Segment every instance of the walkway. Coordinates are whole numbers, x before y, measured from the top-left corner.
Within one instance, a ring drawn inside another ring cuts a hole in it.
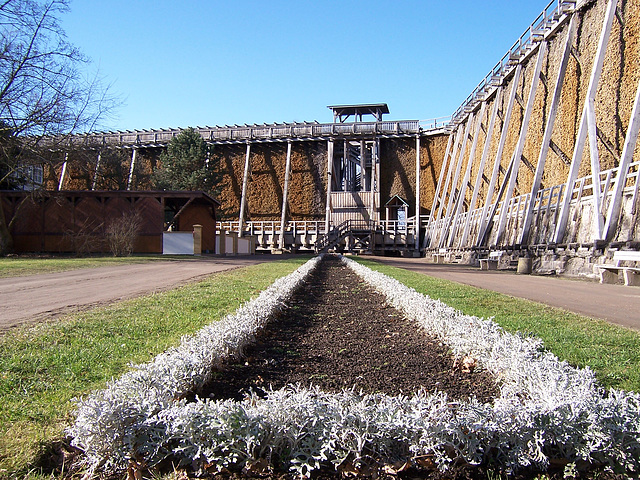
[[[48,274],[4,278],[0,278],[0,331],[16,325],[53,317],[76,310],[84,310],[117,301],[166,290],[200,279],[215,273],[239,267],[284,258],[282,256],[258,255],[254,256],[189,258],[182,261],[165,261],[94,268],[86,268]]]
[[[427,275],[535,301],[591,317],[602,319],[627,327],[640,330],[640,287],[627,287],[623,285],[600,284],[594,281],[569,279],[555,277],[517,274],[512,271],[484,271],[467,265],[427,263],[424,259],[381,257],[373,257],[375,261]]]

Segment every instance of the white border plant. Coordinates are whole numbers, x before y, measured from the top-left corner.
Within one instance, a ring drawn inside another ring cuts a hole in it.
[[[227,358],[240,356],[244,347],[253,341],[259,328],[278,310],[321,259],[317,257],[293,273],[281,279],[232,315],[207,327],[148,364],[136,366],[134,370],[79,403],[75,424],[69,430],[74,444],[84,450],[90,467],[125,468],[133,462],[150,467],[167,458],[178,459],[197,468],[250,467],[260,463],[289,468],[304,477],[323,465],[356,466],[369,455],[388,462],[413,458],[427,459],[443,471],[454,461],[476,464],[488,461],[503,468],[546,467],[551,459],[562,459],[574,463],[580,461],[618,466],[635,473],[640,469],[640,395],[616,390],[602,391],[590,370],[573,368],[542,349],[540,340],[506,333],[494,321],[467,316],[353,260],[343,259],[361,278],[385,295],[388,302],[449,346],[456,357],[473,357],[500,380],[501,394],[493,403],[450,402],[445,394],[417,392],[412,397],[358,394],[350,390],[332,395],[318,390],[293,387],[271,392],[263,399],[252,396],[240,402],[197,399],[190,403],[181,398],[207,381],[213,368],[220,368]]]

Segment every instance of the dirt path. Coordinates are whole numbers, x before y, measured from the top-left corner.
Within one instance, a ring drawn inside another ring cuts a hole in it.
[[[121,300],[170,289],[175,287],[221,271],[282,258],[278,256],[273,257],[266,256],[191,259],[105,267],[74,270],[50,274],[5,278],[0,279],[0,331],[21,324],[59,315],[70,311],[81,310]]]
[[[326,257],[311,275],[306,283],[287,303],[288,307],[264,329],[258,342],[247,350],[245,357],[239,361],[231,363],[198,393],[202,396],[219,399],[233,398],[240,401],[250,389],[259,393],[270,387],[277,389],[290,384],[303,386],[316,385],[325,391],[338,392],[345,388],[372,393],[380,392],[390,395],[410,395],[420,388],[429,392],[442,391],[455,400],[475,397],[484,402],[490,402],[498,393],[495,380],[487,372],[476,369],[472,372],[456,368],[448,347],[429,335],[395,309],[387,305],[385,297],[368,286],[353,272],[335,257]]]

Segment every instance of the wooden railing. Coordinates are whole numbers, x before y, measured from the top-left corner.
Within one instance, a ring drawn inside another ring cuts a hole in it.
[[[499,85],[502,81],[525,55],[533,49],[535,43],[542,39],[547,31],[551,30],[564,19],[566,14],[573,10],[576,2],[565,0],[552,0],[516,41],[495,66],[481,81],[450,118],[453,125],[460,123],[475,106],[494,87]]]
[[[291,232],[297,234],[319,234],[326,233],[325,221],[290,221],[285,223],[285,232]],[[281,221],[248,221],[244,223],[243,234],[250,235],[263,234],[261,233],[277,234],[281,233]],[[232,232],[240,232],[239,221],[221,221],[217,223],[217,229]]]
[[[370,191],[352,192],[344,192],[339,191],[335,192],[331,192],[331,204],[333,208],[366,208],[370,206],[372,202],[372,198],[375,193]]]
[[[292,139],[321,138],[367,135],[390,136],[408,136],[417,134],[421,132],[420,122],[415,120],[397,121],[338,123],[331,123],[327,124],[304,122],[303,123],[260,125],[197,127],[196,131],[209,143],[240,143],[248,141],[272,141]],[[111,145],[124,146],[163,146],[169,143],[173,137],[179,134],[183,129],[163,129],[161,130],[141,130],[91,133],[71,136],[66,143],[77,144],[83,144],[89,146]],[[50,143],[61,144],[52,138]]]
[[[470,248],[479,240],[478,235],[487,221],[492,220],[497,223],[505,203],[501,200],[493,219],[482,218],[483,207],[477,208],[470,212],[461,213],[453,221],[445,216],[427,226],[430,240],[429,247],[434,248],[441,246],[454,246],[460,248]],[[561,201],[565,192],[566,184],[561,184],[539,190],[533,204],[534,224],[542,217],[546,217],[543,227],[537,232],[528,232],[535,237],[524,241],[530,244],[551,244]],[[506,218],[510,225],[504,230],[510,232],[511,240],[503,240],[502,246],[517,243],[513,240],[522,236],[526,211],[531,201],[530,192],[511,198],[507,207]],[[593,201],[593,175],[576,179],[571,190],[571,205],[575,206],[581,203]],[[600,172],[599,178],[601,197],[600,204],[604,213],[612,200],[613,185],[620,172],[619,166],[612,169]],[[636,205],[638,192],[638,183],[640,179],[640,161],[630,163],[624,182],[623,191],[633,196],[630,205]],[[461,236],[468,217],[470,225],[468,230],[476,233],[468,238],[466,244],[461,244]],[[491,233],[486,240],[496,243],[495,233]],[[489,212],[494,207],[493,203],[489,205]],[[443,235],[448,239],[443,242]]]

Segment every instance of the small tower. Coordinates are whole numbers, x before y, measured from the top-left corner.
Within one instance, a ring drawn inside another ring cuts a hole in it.
[[[334,119],[334,123],[347,123],[348,118],[352,116],[354,117],[353,122],[363,122],[363,115],[372,115],[375,119],[376,122],[382,122],[382,115],[390,113],[386,103],[380,103],[378,104],[341,105],[331,106],[327,107],[333,111]]]
[[[334,136],[332,152],[332,168],[329,205],[327,220],[336,226],[347,220],[378,221],[380,205],[379,192],[379,143],[377,133],[384,114],[389,114],[387,103],[376,104],[342,105],[329,106],[333,113],[334,119],[333,130]]]

